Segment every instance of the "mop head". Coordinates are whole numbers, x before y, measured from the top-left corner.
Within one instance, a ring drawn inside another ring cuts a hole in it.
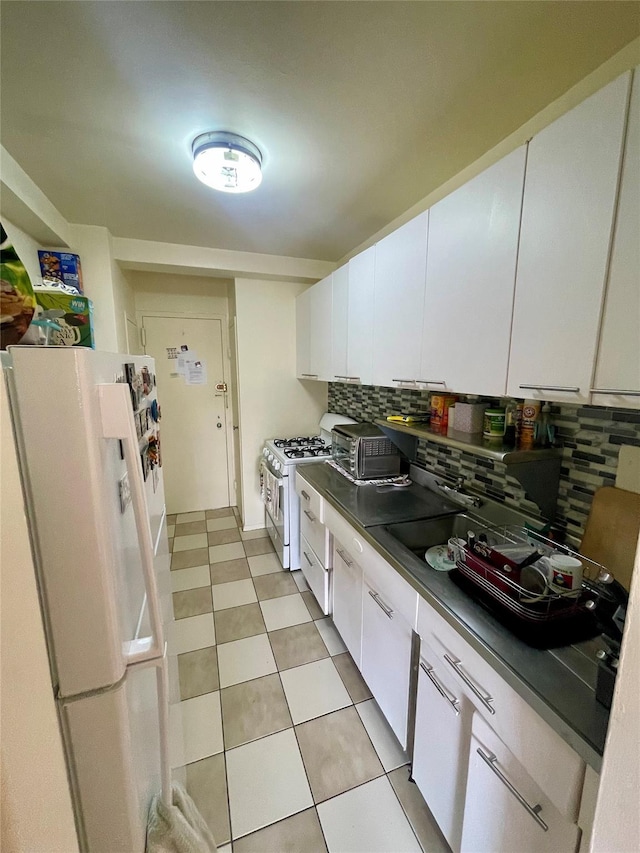
[[[155,796],[150,807],[148,819],[146,853],[213,853],[217,850],[214,838],[194,802],[181,785],[174,783],[172,787],[172,805],[166,805],[159,794]]]

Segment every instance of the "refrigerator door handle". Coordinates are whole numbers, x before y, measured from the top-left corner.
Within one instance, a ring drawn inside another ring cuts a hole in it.
[[[129,479],[137,536],[139,545],[152,633],[152,637],[130,640],[126,654],[127,665],[156,659],[162,656],[164,643],[160,604],[154,565],[154,552],[139,456],[139,447],[134,424],[129,386],[123,382],[98,385],[103,433],[104,438],[118,439],[122,442]]]

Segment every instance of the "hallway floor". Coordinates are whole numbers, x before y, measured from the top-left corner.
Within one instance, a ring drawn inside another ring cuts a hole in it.
[[[329,618],[324,618],[301,573],[283,571],[264,530],[244,533],[239,529],[237,510],[231,508],[169,516],[174,620],[168,651],[178,655],[179,699],[170,709],[173,777],[183,782],[209,824],[220,850],[226,853],[370,853],[376,851],[446,853],[448,849],[415,785],[409,781],[407,760]]]

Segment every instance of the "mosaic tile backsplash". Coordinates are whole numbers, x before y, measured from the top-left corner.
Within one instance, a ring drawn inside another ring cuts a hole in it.
[[[626,444],[640,446],[640,411],[590,406],[573,406],[562,404],[551,404],[551,419],[557,430],[557,441],[563,451],[556,526],[581,539],[594,492],[601,486],[614,485],[620,446]],[[519,482],[507,474],[508,466],[455,449],[419,439],[417,443],[417,462],[440,474],[464,478],[466,488],[482,492],[493,499],[518,509],[534,517],[540,517],[539,507],[530,500]],[[426,412],[430,410],[430,393],[421,391],[370,386],[359,386],[340,383],[329,383],[329,410],[361,420],[372,420],[392,414]]]

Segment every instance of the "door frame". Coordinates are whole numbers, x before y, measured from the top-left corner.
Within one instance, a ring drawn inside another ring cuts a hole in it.
[[[228,327],[229,319],[228,315],[207,313],[144,310],[135,312],[139,330],[144,330],[144,317],[182,320],[183,319],[193,319],[216,320],[220,322],[222,341],[222,358],[223,374],[222,381],[227,384],[227,391],[225,395],[225,415],[224,419],[226,440],[227,472],[228,490],[230,506],[236,506],[235,471],[235,466],[233,444],[233,420],[230,388],[233,381],[231,373]],[[146,337],[143,332],[143,347],[146,355]]]

